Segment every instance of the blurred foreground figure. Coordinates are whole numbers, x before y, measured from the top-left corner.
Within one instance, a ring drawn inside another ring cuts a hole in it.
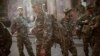
[[[8,56],[10,54],[10,50],[12,43],[12,38],[10,33],[0,21],[0,56]]]
[[[93,25],[91,26],[93,30],[93,40],[94,40],[93,53],[92,52],[93,56],[100,56],[100,0],[97,0],[96,2],[95,11],[95,15],[96,15],[94,19],[93,20]]]
[[[11,21],[7,18],[3,16],[1,17],[0,18],[0,22],[2,22],[5,26],[5,27],[9,28],[11,25]]]
[[[34,33],[37,39],[36,51],[36,55],[38,56],[42,56],[41,55],[40,51],[41,52],[41,48],[44,53],[45,51],[45,54],[42,53],[44,56],[49,56],[49,54],[46,54],[50,51],[47,49],[47,45],[48,43],[47,42],[51,39],[52,35],[52,25],[51,27],[52,23],[51,24],[52,21],[50,17],[49,19],[49,15],[44,12],[43,11],[42,5],[41,4],[37,4],[33,6],[33,9],[36,14],[35,21],[36,19],[35,24],[35,28],[33,29],[33,33]],[[50,54],[51,56],[51,51]]]
[[[17,43],[19,54],[19,56],[25,56],[25,54],[23,52],[24,46],[25,46],[29,55],[30,56],[34,56],[33,50],[31,44],[31,43],[28,36],[28,25],[29,21],[28,23],[29,19],[24,17],[23,14],[23,8],[22,7],[18,7],[18,11],[19,13],[18,17],[17,17],[12,25],[11,30],[12,30],[12,34],[15,34],[13,33],[17,32]]]
[[[72,20],[70,16],[71,8],[70,10],[68,9],[67,9],[63,12],[65,13],[65,17],[62,19],[61,23],[65,32],[64,35],[65,33],[64,38],[65,36],[64,40],[65,39],[66,42],[67,41],[66,43],[65,41],[66,45],[65,43],[65,45],[69,46],[65,48],[69,48],[68,49],[72,54],[72,56],[77,56],[77,50],[74,43],[72,39],[73,35],[73,31],[74,25]],[[68,45],[67,43],[68,42],[69,42]]]
[[[44,25],[45,27],[44,23],[45,19],[46,19],[45,14],[42,9],[41,4],[37,4],[33,6],[33,9],[36,14],[35,19],[35,27],[32,31],[35,35],[37,39],[36,44],[36,56],[41,56],[40,51],[41,53],[41,48],[45,46],[45,42],[44,44],[45,41],[44,34],[45,29],[44,31]]]

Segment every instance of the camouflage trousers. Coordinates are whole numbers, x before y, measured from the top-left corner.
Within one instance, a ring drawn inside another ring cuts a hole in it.
[[[40,52],[42,44],[43,46],[43,41],[44,37],[43,39],[43,33],[39,32],[37,33],[39,34],[35,34],[36,38],[37,38],[36,45],[36,56],[40,56]],[[45,45],[44,44],[44,46],[45,46]]]
[[[49,40],[46,45],[46,56],[51,56],[51,47],[52,47],[54,43],[58,43],[60,45],[62,54],[64,55],[62,56],[68,56],[68,47],[67,43],[65,44],[64,40],[62,43],[61,39],[54,38],[54,39]]]
[[[93,51],[93,56],[100,56],[100,43],[98,44],[94,44]]]
[[[89,46],[90,45],[92,49],[93,45],[92,39],[89,38],[89,35],[84,34],[82,35],[83,43],[83,47],[85,54],[85,56],[89,56],[89,48],[88,50]]]
[[[31,44],[31,43],[28,37],[17,36],[17,43],[19,54],[19,56],[25,56],[24,51],[23,53],[24,46],[25,46],[29,55],[30,56],[34,56],[33,50]]]
[[[73,56],[77,56],[77,51],[75,45],[74,47],[74,42],[70,39],[66,38],[62,40],[61,38],[53,38],[47,42],[46,49],[46,53],[47,55],[45,56],[51,56],[51,47],[52,47],[54,43],[58,43],[60,45],[63,56],[68,56],[68,49],[72,54]]]
[[[77,56],[77,50],[74,43],[72,36],[73,36],[71,32],[67,35],[64,36],[69,40],[65,40],[68,41],[69,41],[69,46],[68,44],[69,48],[68,50],[71,52],[72,56]]]
[[[99,39],[94,39],[94,43],[92,56],[100,56],[100,40],[99,41],[100,38],[99,38],[100,36],[93,36],[93,38],[94,38],[98,37]]]
[[[69,49],[69,50],[72,54],[72,56],[77,56],[77,50],[73,41],[74,40],[70,40]]]
[[[46,51],[46,56],[51,56],[51,48],[56,40],[53,39],[48,40],[46,43],[48,44],[45,44],[45,51]],[[62,50],[62,52],[64,56],[68,56],[68,51],[67,50],[68,50],[67,45],[66,46],[64,45],[65,44],[59,41],[61,39],[57,40],[57,43],[59,43],[61,47]],[[41,39],[37,38],[37,45],[36,45],[36,56],[40,56],[40,50],[41,50],[42,42]],[[41,35],[37,35],[41,37]],[[65,48],[66,47],[66,48]]]

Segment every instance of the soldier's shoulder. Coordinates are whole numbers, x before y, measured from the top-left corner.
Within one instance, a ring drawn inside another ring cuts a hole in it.
[[[96,17],[96,18],[100,18],[100,15],[99,15],[97,16]]]
[[[84,14],[80,16],[79,20],[82,20],[87,18],[87,16],[88,15]]]
[[[100,23],[100,15],[99,15],[95,17],[94,20],[99,21]]]
[[[96,16],[95,15],[94,19],[100,19],[100,15]]]

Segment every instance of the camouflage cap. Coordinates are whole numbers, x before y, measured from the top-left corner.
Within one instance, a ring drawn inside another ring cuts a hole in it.
[[[65,9],[64,12],[66,15],[73,9]]]
[[[21,6],[17,7],[17,9],[23,9],[23,7],[19,7]]]

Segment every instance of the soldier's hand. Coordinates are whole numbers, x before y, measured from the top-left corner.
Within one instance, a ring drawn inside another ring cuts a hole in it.
[[[83,23],[87,23],[89,21],[86,20],[84,21],[81,22]]]

